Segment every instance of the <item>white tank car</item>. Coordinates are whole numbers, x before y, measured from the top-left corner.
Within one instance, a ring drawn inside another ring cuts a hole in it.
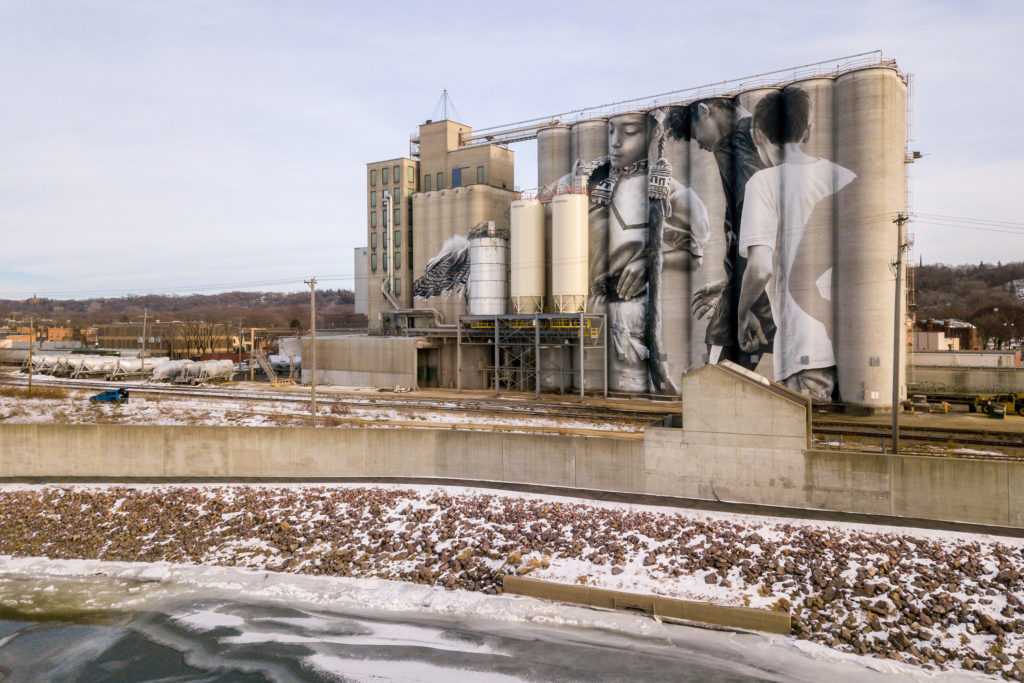
[[[169,380],[173,379],[180,375],[186,366],[194,364],[194,361],[188,360],[170,360],[164,359],[164,361],[153,368],[152,378],[154,381]]]

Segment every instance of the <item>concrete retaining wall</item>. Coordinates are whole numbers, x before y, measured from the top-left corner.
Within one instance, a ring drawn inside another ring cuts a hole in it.
[[[707,436],[670,428],[648,428],[644,440],[428,429],[200,427],[36,424],[0,426],[0,477],[87,477],[92,478],[147,477],[429,477],[527,483],[780,506],[911,517],[1024,528],[1024,463],[806,450],[779,445],[693,443]]]

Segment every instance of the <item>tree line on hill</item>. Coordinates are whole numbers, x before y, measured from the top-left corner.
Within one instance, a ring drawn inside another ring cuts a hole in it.
[[[947,265],[943,264],[921,265],[914,268],[913,277],[917,320],[922,321],[928,319],[958,319],[974,324],[984,338],[998,348],[1020,345],[1024,335],[1024,262],[988,264],[983,262],[976,265]]]
[[[0,300],[0,317],[4,320],[47,320],[53,326],[64,325],[78,329],[100,324],[141,321],[144,313],[150,321],[202,321],[212,323],[229,323],[249,327],[288,328],[304,331],[310,327],[310,293],[250,292],[235,291],[215,294],[169,295],[151,294],[113,298],[65,299],[34,298],[23,300]],[[366,316],[354,314],[354,292],[338,289],[317,290],[316,299],[318,328],[366,328]]]

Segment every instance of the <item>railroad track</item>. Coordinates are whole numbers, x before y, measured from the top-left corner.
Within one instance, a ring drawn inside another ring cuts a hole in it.
[[[955,430],[939,427],[908,427],[900,426],[900,440],[915,442],[947,443],[952,442],[958,445],[982,446],[1013,449],[1021,451],[1021,456],[1024,457],[1024,435],[1015,433],[991,432],[976,430]],[[813,429],[814,435],[837,435],[884,439],[891,437],[891,430],[888,426],[872,425],[859,425],[842,422],[823,422],[814,423]]]
[[[489,401],[475,398],[427,399],[416,397],[407,397],[318,393],[317,400],[319,404],[371,408],[385,408],[409,412],[447,410],[469,413],[511,416],[559,418],[635,424],[639,426],[656,422],[676,413],[677,411],[603,407],[528,401]],[[270,402],[308,403],[309,393],[296,391],[248,390],[222,388],[124,383],[131,393],[143,395],[208,398]],[[39,386],[58,387],[71,389],[96,390],[108,389],[112,384],[104,380],[67,380],[35,375],[32,383]],[[0,378],[0,385],[27,386],[27,377],[8,375]]]

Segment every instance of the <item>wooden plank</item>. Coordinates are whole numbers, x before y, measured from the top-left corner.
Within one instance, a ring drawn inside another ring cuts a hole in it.
[[[791,618],[788,612],[741,607],[727,606],[650,595],[630,593],[596,588],[583,585],[571,585],[507,575],[503,579],[503,592],[543,599],[605,608],[639,612],[664,617],[744,629],[789,635],[791,631]]]

